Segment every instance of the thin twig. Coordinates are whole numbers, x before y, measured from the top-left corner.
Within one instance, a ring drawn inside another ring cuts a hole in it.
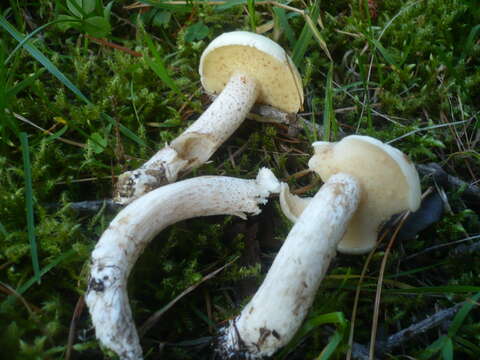
[[[464,303],[465,302],[461,302],[449,308],[440,311],[427,318],[404,329],[388,337],[385,345],[379,349],[382,353],[388,352],[397,347],[398,347],[407,341],[427,331],[432,328],[441,325],[445,321],[453,317]]]
[[[460,244],[469,241],[477,239],[480,239],[480,235],[473,235],[475,236],[470,236],[466,238],[437,245],[432,246],[427,248],[423,250],[408,256],[406,258],[402,259],[402,261],[406,261],[419,255],[420,255],[436,250],[440,248],[447,247],[453,245]],[[461,247],[459,247],[453,251],[455,253]],[[479,245],[479,243],[476,243],[472,245]]]
[[[106,212],[112,213],[116,212],[122,208],[122,206],[116,203],[110,199],[106,199],[102,200],[98,200],[75,202],[69,203],[69,208],[75,211],[79,212],[92,213],[96,213],[100,211],[104,206]],[[57,209],[64,205],[57,203],[51,203],[46,205],[47,208],[50,208]]]
[[[142,54],[138,52],[125,47],[106,40],[101,38],[97,38],[89,35],[87,33],[86,37],[96,43],[105,46],[116,49],[123,52],[127,53],[135,57],[140,57],[144,56]]]
[[[456,189],[463,188],[463,194],[468,197],[472,197],[480,199],[480,188],[477,186],[466,182],[445,172],[438,163],[430,163],[428,164],[417,164],[416,167],[420,174],[426,176],[432,176],[433,179],[441,185],[444,186],[451,187]]]
[[[461,302],[451,307],[440,311],[425,319],[417,323],[415,323],[403,329],[388,337],[384,343],[375,345],[376,349],[380,356],[392,351],[395,348],[397,348],[413,338],[426,332],[431,329],[439,326],[454,316],[465,302]],[[369,358],[367,347],[365,345],[357,343],[353,343],[351,347],[352,354],[352,358],[358,360],[368,360]]]

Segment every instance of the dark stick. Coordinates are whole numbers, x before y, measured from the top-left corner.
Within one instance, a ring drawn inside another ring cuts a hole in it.
[[[448,174],[443,170],[439,164],[435,163],[431,163],[427,164],[417,164],[416,167],[418,171],[421,175],[430,176],[437,182],[438,182],[440,185],[455,188],[465,187],[464,194],[465,196],[472,197],[476,198],[480,200],[480,187],[468,183],[458,178]]]
[[[464,303],[463,301],[449,308],[440,311],[427,318],[404,329],[388,337],[386,341],[376,346],[378,354],[384,354],[402,345],[409,340],[435,327],[437,327],[454,316]],[[352,358],[359,360],[368,360],[368,350],[365,345],[354,343],[352,350]]]
[[[116,203],[110,199],[106,199],[102,200],[98,200],[75,202],[69,203],[69,207],[73,210],[80,213],[95,213],[101,210],[104,205],[105,207],[105,211],[109,213],[114,213],[121,209],[123,206]],[[45,206],[51,209],[58,209],[63,205],[59,203],[50,203]]]

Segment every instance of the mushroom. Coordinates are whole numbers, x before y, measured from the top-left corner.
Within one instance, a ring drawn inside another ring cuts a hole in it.
[[[101,343],[119,355],[122,360],[142,359],[142,353],[137,332],[133,320],[127,294],[127,278],[137,259],[154,236],[167,226],[179,221],[194,217],[227,214],[245,218],[245,213],[256,214],[260,212],[258,205],[265,203],[270,193],[279,193],[279,183],[271,171],[263,167],[259,172],[256,180],[245,180],[228,177],[208,176],[193,178],[159,188],[136,200],[126,207],[116,216],[102,235],[92,253],[90,275],[85,298],[97,336]]]
[[[351,135],[336,143],[322,142],[313,142],[314,154],[309,161],[309,168],[319,174],[323,181],[327,181],[331,176],[339,172],[346,173],[356,177],[360,181],[362,188],[362,195],[358,209],[350,222],[347,232],[337,248],[339,252],[349,254],[363,254],[372,250],[376,244],[377,235],[380,225],[393,215],[406,210],[414,211],[419,208],[421,199],[421,191],[419,177],[414,165],[405,154],[397,149],[374,138],[366,136]],[[282,210],[287,217],[294,222],[309,202],[309,198],[301,198],[291,194],[283,187],[280,196]]]
[[[228,325],[220,331],[217,350],[222,359],[254,359],[270,356],[291,340],[303,321],[313,301],[318,288],[328,268],[330,261],[334,256],[336,246],[345,232],[349,220],[356,209],[359,200],[360,186],[353,176],[342,174],[337,174],[329,179],[311,200],[293,226],[260,287],[238,317],[230,321]]]
[[[219,94],[206,111],[178,137],[159,151],[154,156],[138,169],[126,172],[119,177],[114,196],[116,203],[126,204],[146,193],[164,184],[176,181],[178,174],[205,163],[223,142],[239,127],[255,102],[272,106],[284,112],[293,113],[298,111],[303,102],[303,93],[300,76],[291,59],[281,47],[269,38],[256,34],[243,31],[235,31],[222,34],[211,42],[202,54],[199,69],[202,84],[208,94]]]
[[[420,204],[420,189],[419,178],[414,166],[403,153],[370,137],[360,136],[350,136],[337,143],[318,142],[313,144],[315,152],[308,165],[320,174],[325,183],[314,197],[308,200],[291,195],[286,184],[282,184],[281,197],[282,209],[295,223],[268,272],[260,288],[238,317],[231,321],[220,333],[218,351],[225,360],[239,356],[252,359],[270,356],[292,339],[305,317],[317,290],[336,251],[354,254],[365,253],[373,248],[380,223],[396,213],[406,210],[416,211]]]

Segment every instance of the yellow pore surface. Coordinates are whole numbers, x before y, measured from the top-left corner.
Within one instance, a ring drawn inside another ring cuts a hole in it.
[[[206,90],[210,93],[216,94],[220,93],[227,83],[232,75],[236,73],[242,73],[255,79],[259,90],[259,95],[256,102],[269,105],[289,113],[297,112],[300,108],[303,101],[303,95],[300,77],[296,69],[287,56],[283,62],[251,46],[232,45],[220,47],[214,50],[204,58],[202,77],[202,82]]]

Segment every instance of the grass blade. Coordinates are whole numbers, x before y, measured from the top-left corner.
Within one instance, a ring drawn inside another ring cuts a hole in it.
[[[24,43],[23,47],[38,61],[54,76],[63,84],[87,104],[92,104],[88,99],[56,66],[41,52],[33,45],[28,43]],[[0,26],[19,42],[22,42],[24,39],[26,37],[19,32],[0,14]]]
[[[333,107],[333,87],[332,83],[333,77],[333,64],[331,63],[327,76],[327,80],[325,90],[325,96],[323,118],[323,124],[324,128],[323,141],[331,141],[335,139],[337,134],[337,126],[335,118],[335,113]]]
[[[247,5],[249,17],[250,27],[252,32],[256,32],[256,26],[257,28],[255,13],[255,0],[247,0]]]
[[[94,105],[69,79],[48,59],[48,58],[33,45],[28,43],[24,43],[23,47],[38,61],[54,76],[63,84],[88,105]],[[4,28],[8,32],[19,42],[23,42],[25,37],[20,33],[0,14],[0,26]],[[120,131],[126,136],[140,145],[144,146],[145,142],[136,135],[124,125],[120,124]],[[114,120],[106,114],[102,113],[102,118],[114,124]],[[80,129],[74,128],[78,130]]]
[[[300,68],[303,62],[304,55],[311,40],[312,36],[311,30],[307,23],[305,24],[293,50],[292,59],[296,66]],[[315,22],[319,15],[319,10],[318,1],[315,1],[314,5],[310,8],[309,12],[311,15],[311,19]]]
[[[466,302],[455,316],[449,329],[448,334],[449,337],[454,337],[460,328],[469,312],[470,312],[475,305],[478,305],[477,302],[480,297],[480,292],[475,295],[468,301]]]
[[[11,88],[6,91],[6,97],[8,98],[16,95],[23,90],[28,87],[45,72],[45,69],[41,68],[35,73],[34,74],[27,77]]]
[[[145,32],[144,36],[148,47],[150,51],[153,55],[154,59],[147,56],[144,57],[146,62],[153,71],[158,75],[161,80],[175,92],[183,97],[183,95],[178,87],[168,73],[167,69],[165,66],[164,62],[150,37]]]
[[[1,234],[5,237],[9,236],[8,235],[8,233],[2,223],[0,221],[0,234]]]
[[[77,253],[74,249],[70,249],[70,250],[62,254],[55,259],[49,264],[43,268],[39,274],[40,278],[46,274],[52,269],[63,261],[68,259]],[[16,289],[16,293],[20,295],[24,293],[37,281],[36,277],[32,277],[27,281]],[[12,304],[16,297],[11,295],[4,300],[3,304]]]
[[[279,27],[284,31],[285,35],[288,40],[290,47],[290,48],[294,48],[297,41],[295,34],[292,28],[289,23],[286,13],[285,9],[276,7],[275,6],[272,10],[275,15],[276,19],[277,22],[278,20]]]
[[[25,199],[26,203],[27,225],[27,229],[30,246],[30,249],[35,280],[40,284],[40,272],[36,240],[35,237],[35,229],[33,207],[33,194],[32,183],[31,166],[27,134],[23,132],[19,133],[23,158],[25,186]]]
[[[326,43],[317,27],[312,19],[309,15],[305,15],[306,24],[308,25],[313,35],[319,44],[319,45],[331,62],[333,60],[329,51]]]
[[[9,61],[18,50],[25,45],[28,40],[29,40],[38,33],[43,30],[49,26],[57,23],[66,22],[66,20],[55,20],[50,22],[49,22],[41,26],[40,26],[23,38],[23,40],[19,42],[12,52],[9,55],[5,61],[6,65]],[[71,22],[73,21],[68,21]]]
[[[141,146],[147,146],[147,144],[138,136],[128,128],[122,124],[120,122],[119,126],[120,132],[127,137]],[[111,124],[116,127],[116,123],[115,121],[112,117],[105,113],[101,113],[101,117],[106,120]]]

